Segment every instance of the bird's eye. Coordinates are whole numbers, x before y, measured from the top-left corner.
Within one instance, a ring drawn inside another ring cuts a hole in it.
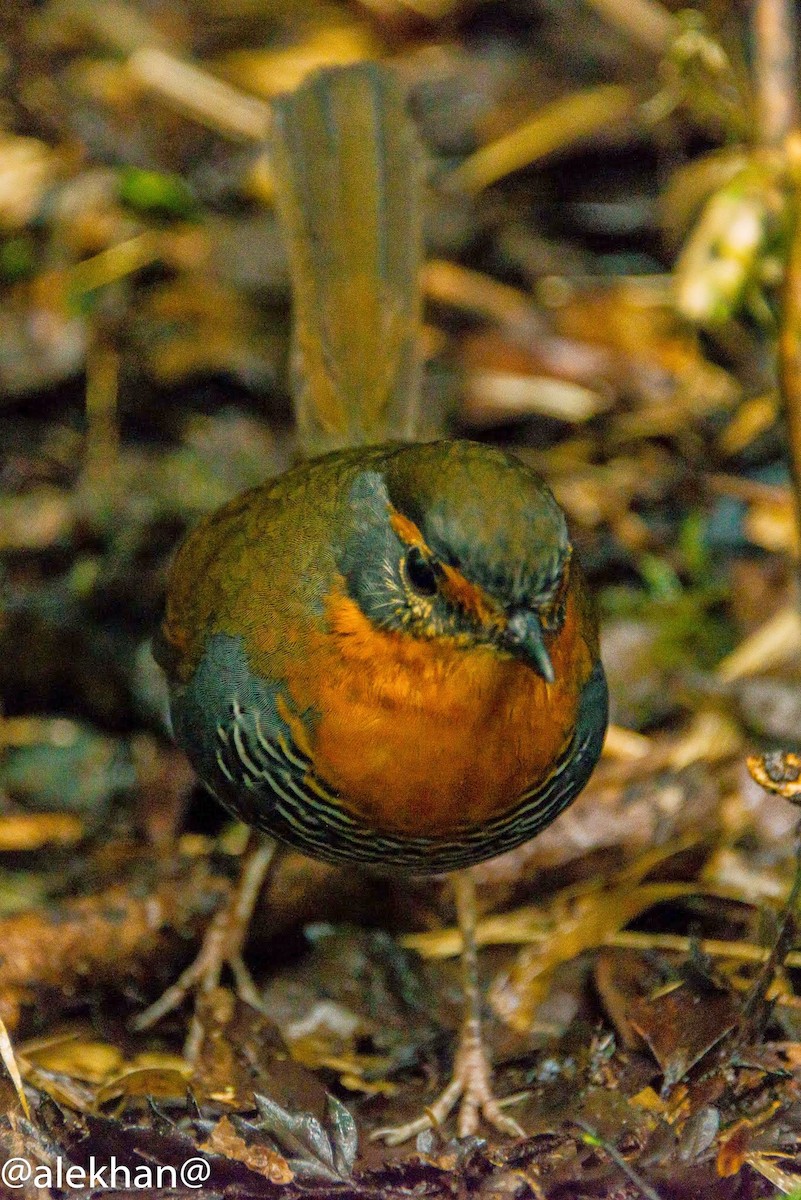
[[[411,587],[418,593],[424,596],[433,596],[438,590],[437,576],[433,567],[418,547],[414,546],[409,551],[405,560],[405,573]]]

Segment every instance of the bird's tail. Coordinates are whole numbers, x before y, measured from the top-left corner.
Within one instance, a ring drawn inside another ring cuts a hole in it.
[[[288,244],[294,300],[295,405],[301,448],[308,455],[340,447],[415,436],[419,396],[419,269],[421,257],[421,157],[414,129],[406,112],[403,95],[390,70],[373,62],[316,72],[295,91],[276,99],[272,143],[278,207]]]

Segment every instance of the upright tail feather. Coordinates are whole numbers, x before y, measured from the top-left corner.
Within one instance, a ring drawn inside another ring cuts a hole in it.
[[[417,140],[400,90],[390,70],[372,63],[318,71],[296,90],[275,101],[272,146],[278,205],[288,243],[294,298],[295,344],[295,405],[301,448],[309,455],[340,447],[414,436],[419,396],[419,269],[421,257],[421,159]]]

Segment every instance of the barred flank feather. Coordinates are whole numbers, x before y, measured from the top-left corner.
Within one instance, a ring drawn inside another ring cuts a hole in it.
[[[390,71],[376,64],[360,64],[317,72],[296,91],[276,99],[272,145],[278,205],[288,243],[294,296],[295,342],[295,402],[301,449],[308,454],[391,438],[409,439],[415,435],[418,400],[419,267],[421,258],[420,151],[400,90]]]
[[[607,689],[602,667],[597,664],[582,693],[574,736],[548,775],[526,790],[508,812],[475,826],[452,830],[440,838],[377,831],[343,806],[342,799],[314,774],[314,767],[289,740],[265,737],[257,710],[249,710],[233,697],[228,722],[217,726],[215,755],[218,771],[212,783],[216,796],[234,815],[318,859],[336,862],[368,863],[428,874],[460,869],[515,848],[547,827],[582,789],[598,760],[607,725]]]

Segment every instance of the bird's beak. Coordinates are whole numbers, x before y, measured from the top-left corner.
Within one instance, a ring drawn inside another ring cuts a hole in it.
[[[553,666],[545,644],[543,632],[539,617],[531,609],[519,609],[510,616],[506,626],[504,639],[509,647],[517,654],[525,658],[548,684],[553,684],[555,677]]]

